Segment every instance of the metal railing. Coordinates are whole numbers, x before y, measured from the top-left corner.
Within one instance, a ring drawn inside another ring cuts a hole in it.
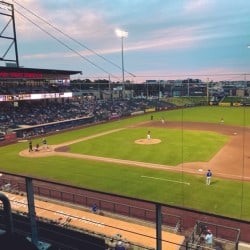
[[[141,220],[151,223],[154,227],[157,220],[155,210],[155,205],[156,203],[148,201],[101,192],[57,183],[35,178],[32,183],[36,197],[46,200],[52,199],[54,201],[67,204],[65,205],[76,206],[82,209],[89,209],[95,202],[102,213],[111,214],[114,216],[124,216],[132,221]],[[187,238],[187,242],[193,242],[198,231],[194,230],[190,233],[189,229],[194,227],[197,222],[203,222],[210,226],[214,234],[215,238],[227,243],[235,244],[233,250],[238,248],[239,239],[246,242],[250,242],[249,233],[249,222],[245,221],[197,211],[190,209],[167,205],[161,204],[162,226],[167,228],[169,231],[185,235]],[[10,192],[17,193],[24,196],[26,195],[25,176],[3,173],[0,179],[0,187],[4,188],[6,184]],[[192,247],[186,244],[185,247]],[[184,231],[187,230],[188,234]]]

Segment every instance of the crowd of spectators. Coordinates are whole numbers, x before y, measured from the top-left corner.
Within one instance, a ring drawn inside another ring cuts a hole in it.
[[[43,100],[25,101],[19,101],[17,106],[12,102],[2,102],[0,106],[0,131],[5,131],[21,128],[26,128],[26,135],[28,130],[32,132],[32,127],[36,127],[39,125],[44,125],[34,132],[37,133],[43,133],[46,129],[46,124],[57,123],[59,125],[66,120],[73,120],[81,119],[85,117],[93,117],[92,122],[109,121],[107,120],[117,119],[122,117],[129,116],[134,112],[143,111],[148,108],[156,107],[156,109],[164,109],[170,106],[170,104],[156,100],[139,99],[123,100],[99,100],[95,98],[80,98],[78,99]],[[54,125],[53,129],[58,129],[58,127]],[[71,122],[70,126],[74,126]],[[59,129],[63,129],[61,125]]]
[[[0,95],[9,95],[33,93],[46,93],[63,92],[67,92],[72,91],[70,85],[56,84],[41,83],[39,84],[33,85],[25,82],[19,83],[14,83],[12,84],[8,82],[4,83],[1,83],[0,86]]]

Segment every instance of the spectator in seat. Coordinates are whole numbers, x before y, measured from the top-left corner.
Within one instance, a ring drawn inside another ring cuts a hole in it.
[[[118,241],[116,245],[115,250],[126,250],[125,246],[124,246],[122,241]]]
[[[207,233],[205,237],[205,242],[207,247],[212,248],[213,246],[213,235],[211,231],[212,230],[207,230]]]

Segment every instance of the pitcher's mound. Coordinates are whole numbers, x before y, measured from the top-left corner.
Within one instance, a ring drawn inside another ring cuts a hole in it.
[[[147,144],[148,145],[153,144],[157,144],[161,142],[161,140],[159,139],[139,139],[135,141],[135,143],[140,144]]]

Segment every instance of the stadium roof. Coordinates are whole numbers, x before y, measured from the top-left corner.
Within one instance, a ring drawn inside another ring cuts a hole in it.
[[[61,77],[69,78],[70,75],[78,74],[82,74],[82,72],[80,71],[65,70],[47,69],[30,68],[18,67],[6,67],[0,66],[0,78],[5,79],[15,78],[22,79],[26,78],[35,79],[51,79]]]
[[[25,73],[29,72],[34,73],[51,74],[63,74],[67,75],[80,74],[83,72],[81,71],[64,70],[50,69],[43,69],[33,68],[15,67],[10,67],[0,66],[0,71],[3,72],[14,72]]]

